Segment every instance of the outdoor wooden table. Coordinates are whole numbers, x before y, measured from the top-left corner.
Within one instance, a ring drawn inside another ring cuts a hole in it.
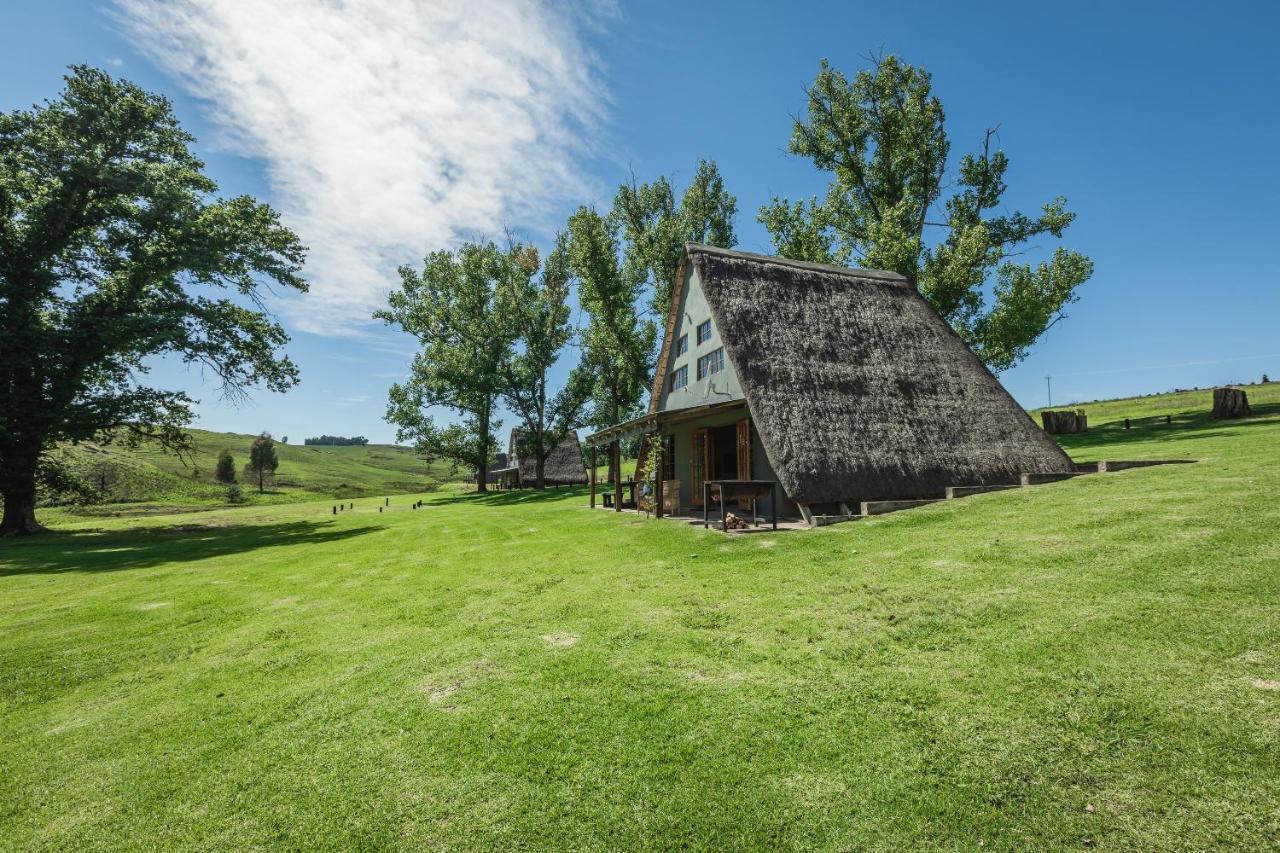
[[[767,488],[771,501],[772,529],[777,530],[778,504],[776,494],[777,481],[730,479],[704,481],[704,502],[704,529],[709,526],[709,507],[711,502],[713,487],[719,502],[722,529],[725,529],[725,490],[742,494],[750,493],[752,504],[752,523],[759,527],[759,519],[755,504]]]
[[[629,491],[629,499],[625,497],[622,504],[622,508],[632,508],[636,507],[636,494],[637,482],[633,480],[623,481],[622,486]],[[611,508],[614,506],[614,490],[608,487],[602,494],[604,507]]]

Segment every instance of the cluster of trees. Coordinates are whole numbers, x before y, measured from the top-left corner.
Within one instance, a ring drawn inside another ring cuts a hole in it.
[[[340,436],[321,435],[323,436],[308,438],[304,439],[304,445],[331,446],[343,446],[368,445],[368,439],[363,436],[344,437]],[[287,444],[287,438],[283,440]]]
[[[655,359],[656,322],[667,315],[682,245],[686,240],[733,247],[736,200],[726,189],[714,161],[702,161],[679,201],[669,179],[620,185],[607,215],[587,206],[575,211],[544,260],[536,250],[509,237],[505,247],[480,242],[428,256],[422,269],[401,269],[401,287],[377,316],[414,334],[423,343],[407,383],[393,387],[387,418],[428,457],[442,456],[474,468],[478,489],[485,489],[484,471],[496,448],[494,410],[499,401],[518,414],[538,462],[538,486],[542,485],[541,462],[565,430],[580,424],[607,426],[635,414],[649,385]],[[1061,236],[1074,219],[1062,197],[1052,199],[1035,215],[1002,211],[1008,156],[993,147],[997,129],[987,130],[979,151],[961,156],[949,197],[943,199],[950,152],[943,111],[926,70],[883,55],[850,80],[824,60],[807,96],[806,111],[795,120],[789,149],[832,176],[824,197],[795,201],[777,197],[759,210],[759,219],[772,236],[776,254],[794,259],[897,271],[908,277],[994,371],[1018,364],[1043,333],[1060,319],[1093,268],[1087,256],[1061,247],[1037,266],[1012,261],[1032,238]],[[555,395],[547,387],[548,370],[571,341],[577,344],[582,359]],[[426,411],[434,405],[454,410],[461,420],[439,429]],[[588,321],[583,328],[570,328],[568,298],[571,286]],[[929,228],[940,229],[937,240],[926,237]]]
[[[244,469],[244,475],[247,481],[256,484],[260,493],[264,492],[266,483],[270,482],[279,466],[279,462],[272,436],[266,431],[253,439],[249,449],[249,457]],[[231,487],[237,484],[237,473],[235,461],[229,449],[223,449],[220,453],[215,466],[214,476],[216,481]]]
[[[58,476],[49,452],[60,442],[154,439],[176,453],[190,450],[191,398],[143,384],[148,356],[165,354],[209,368],[224,395],[236,398],[255,385],[282,392],[298,382],[297,368],[280,351],[288,336],[262,307],[267,287],[305,292],[301,270],[306,248],[271,208],[249,197],[221,198],[166,99],[88,67],[73,67],[59,99],[0,116],[0,493],[5,504],[0,534],[35,532],[36,479]],[[682,243],[689,240],[732,247],[736,206],[713,161],[703,161],[680,196],[667,178],[621,185],[607,213],[585,205],[572,214],[545,256],[510,235],[503,246],[483,241],[427,256],[421,269],[401,268],[399,288],[376,316],[415,335],[421,343],[409,380],[392,388],[386,417],[424,454],[473,467],[480,490],[496,446],[498,403],[517,413],[539,465],[569,427],[613,424],[637,412],[654,368],[657,322],[666,315]],[[928,71],[884,55],[849,79],[824,61],[795,122],[789,149],[831,175],[825,195],[797,201],[777,197],[758,212],[780,256],[895,270],[908,277],[994,370],[1011,368],[1063,313],[1093,269],[1088,257],[1061,247],[1036,266],[1013,261],[1033,238],[1060,237],[1075,217],[1058,197],[1033,215],[1003,210],[1008,159],[989,130],[977,151],[960,157],[949,183],[950,144]],[[550,388],[550,369],[572,342],[581,358],[560,388]],[[438,406],[453,410],[459,421],[437,426],[427,410]],[[568,296],[575,291],[586,323],[572,324]]]
[[[636,412],[650,381],[657,338],[656,317],[665,317],[682,244],[689,240],[732,246],[736,199],[727,192],[714,162],[702,161],[679,199],[668,178],[641,185],[634,180],[619,187],[611,210],[605,214],[587,205],[574,212],[544,258],[537,249],[508,234],[505,244],[476,242],[428,255],[421,269],[401,267],[401,287],[390,295],[388,307],[374,315],[417,337],[421,344],[406,382],[391,387],[387,419],[398,427],[398,440],[410,440],[427,459],[443,458],[473,469],[478,490],[486,490],[485,472],[497,449],[498,403],[517,414],[536,465],[536,486],[543,487],[545,459],[569,430],[584,424],[605,426]],[[560,388],[551,388],[550,371],[570,343],[576,343],[581,357]],[[574,287],[587,324],[579,329],[571,322],[570,293]],[[429,412],[434,406],[453,410],[459,421],[438,426]]]

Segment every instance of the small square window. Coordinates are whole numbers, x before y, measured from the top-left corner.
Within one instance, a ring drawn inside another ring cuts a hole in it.
[[[697,364],[697,379],[700,380],[706,377],[721,371],[724,366],[724,351],[722,346],[716,350],[699,357]]]
[[[683,388],[687,386],[687,366],[682,366],[669,374],[668,383],[668,391],[671,392]]]
[[[674,357],[678,357],[686,353],[688,349],[688,336],[686,334],[680,336],[675,345]]]
[[[697,338],[697,342],[699,345],[710,339],[712,334],[711,321],[707,320],[697,326],[696,332]]]

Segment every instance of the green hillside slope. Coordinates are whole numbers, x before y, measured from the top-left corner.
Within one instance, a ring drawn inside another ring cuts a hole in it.
[[[232,451],[245,502],[275,504],[320,497],[343,499],[435,490],[443,482],[460,479],[446,464],[427,465],[408,448],[392,445],[336,446],[276,445],[280,465],[265,494],[259,494],[243,472],[253,435],[191,430],[197,451],[185,460],[148,443],[133,449],[122,445],[86,443],[59,451],[78,474],[105,485],[103,503],[78,510],[92,515],[171,511],[184,507],[200,508],[227,502],[227,487],[214,481],[213,472],[217,456],[224,448]]]

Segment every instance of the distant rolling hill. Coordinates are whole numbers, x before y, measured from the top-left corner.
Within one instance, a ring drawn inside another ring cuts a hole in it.
[[[88,514],[110,514],[172,511],[187,506],[198,508],[227,503],[227,486],[214,481],[213,473],[217,456],[225,447],[233,454],[245,502],[258,504],[293,502],[310,498],[356,499],[435,490],[444,482],[466,480],[466,471],[452,472],[448,464],[427,465],[408,448],[394,445],[324,446],[276,445],[279,466],[274,479],[261,495],[243,472],[253,435],[214,432],[191,429],[196,449],[194,455],[184,461],[152,444],[131,448],[118,444],[83,443],[58,450],[73,470],[87,479],[105,485],[106,501],[81,509]]]

